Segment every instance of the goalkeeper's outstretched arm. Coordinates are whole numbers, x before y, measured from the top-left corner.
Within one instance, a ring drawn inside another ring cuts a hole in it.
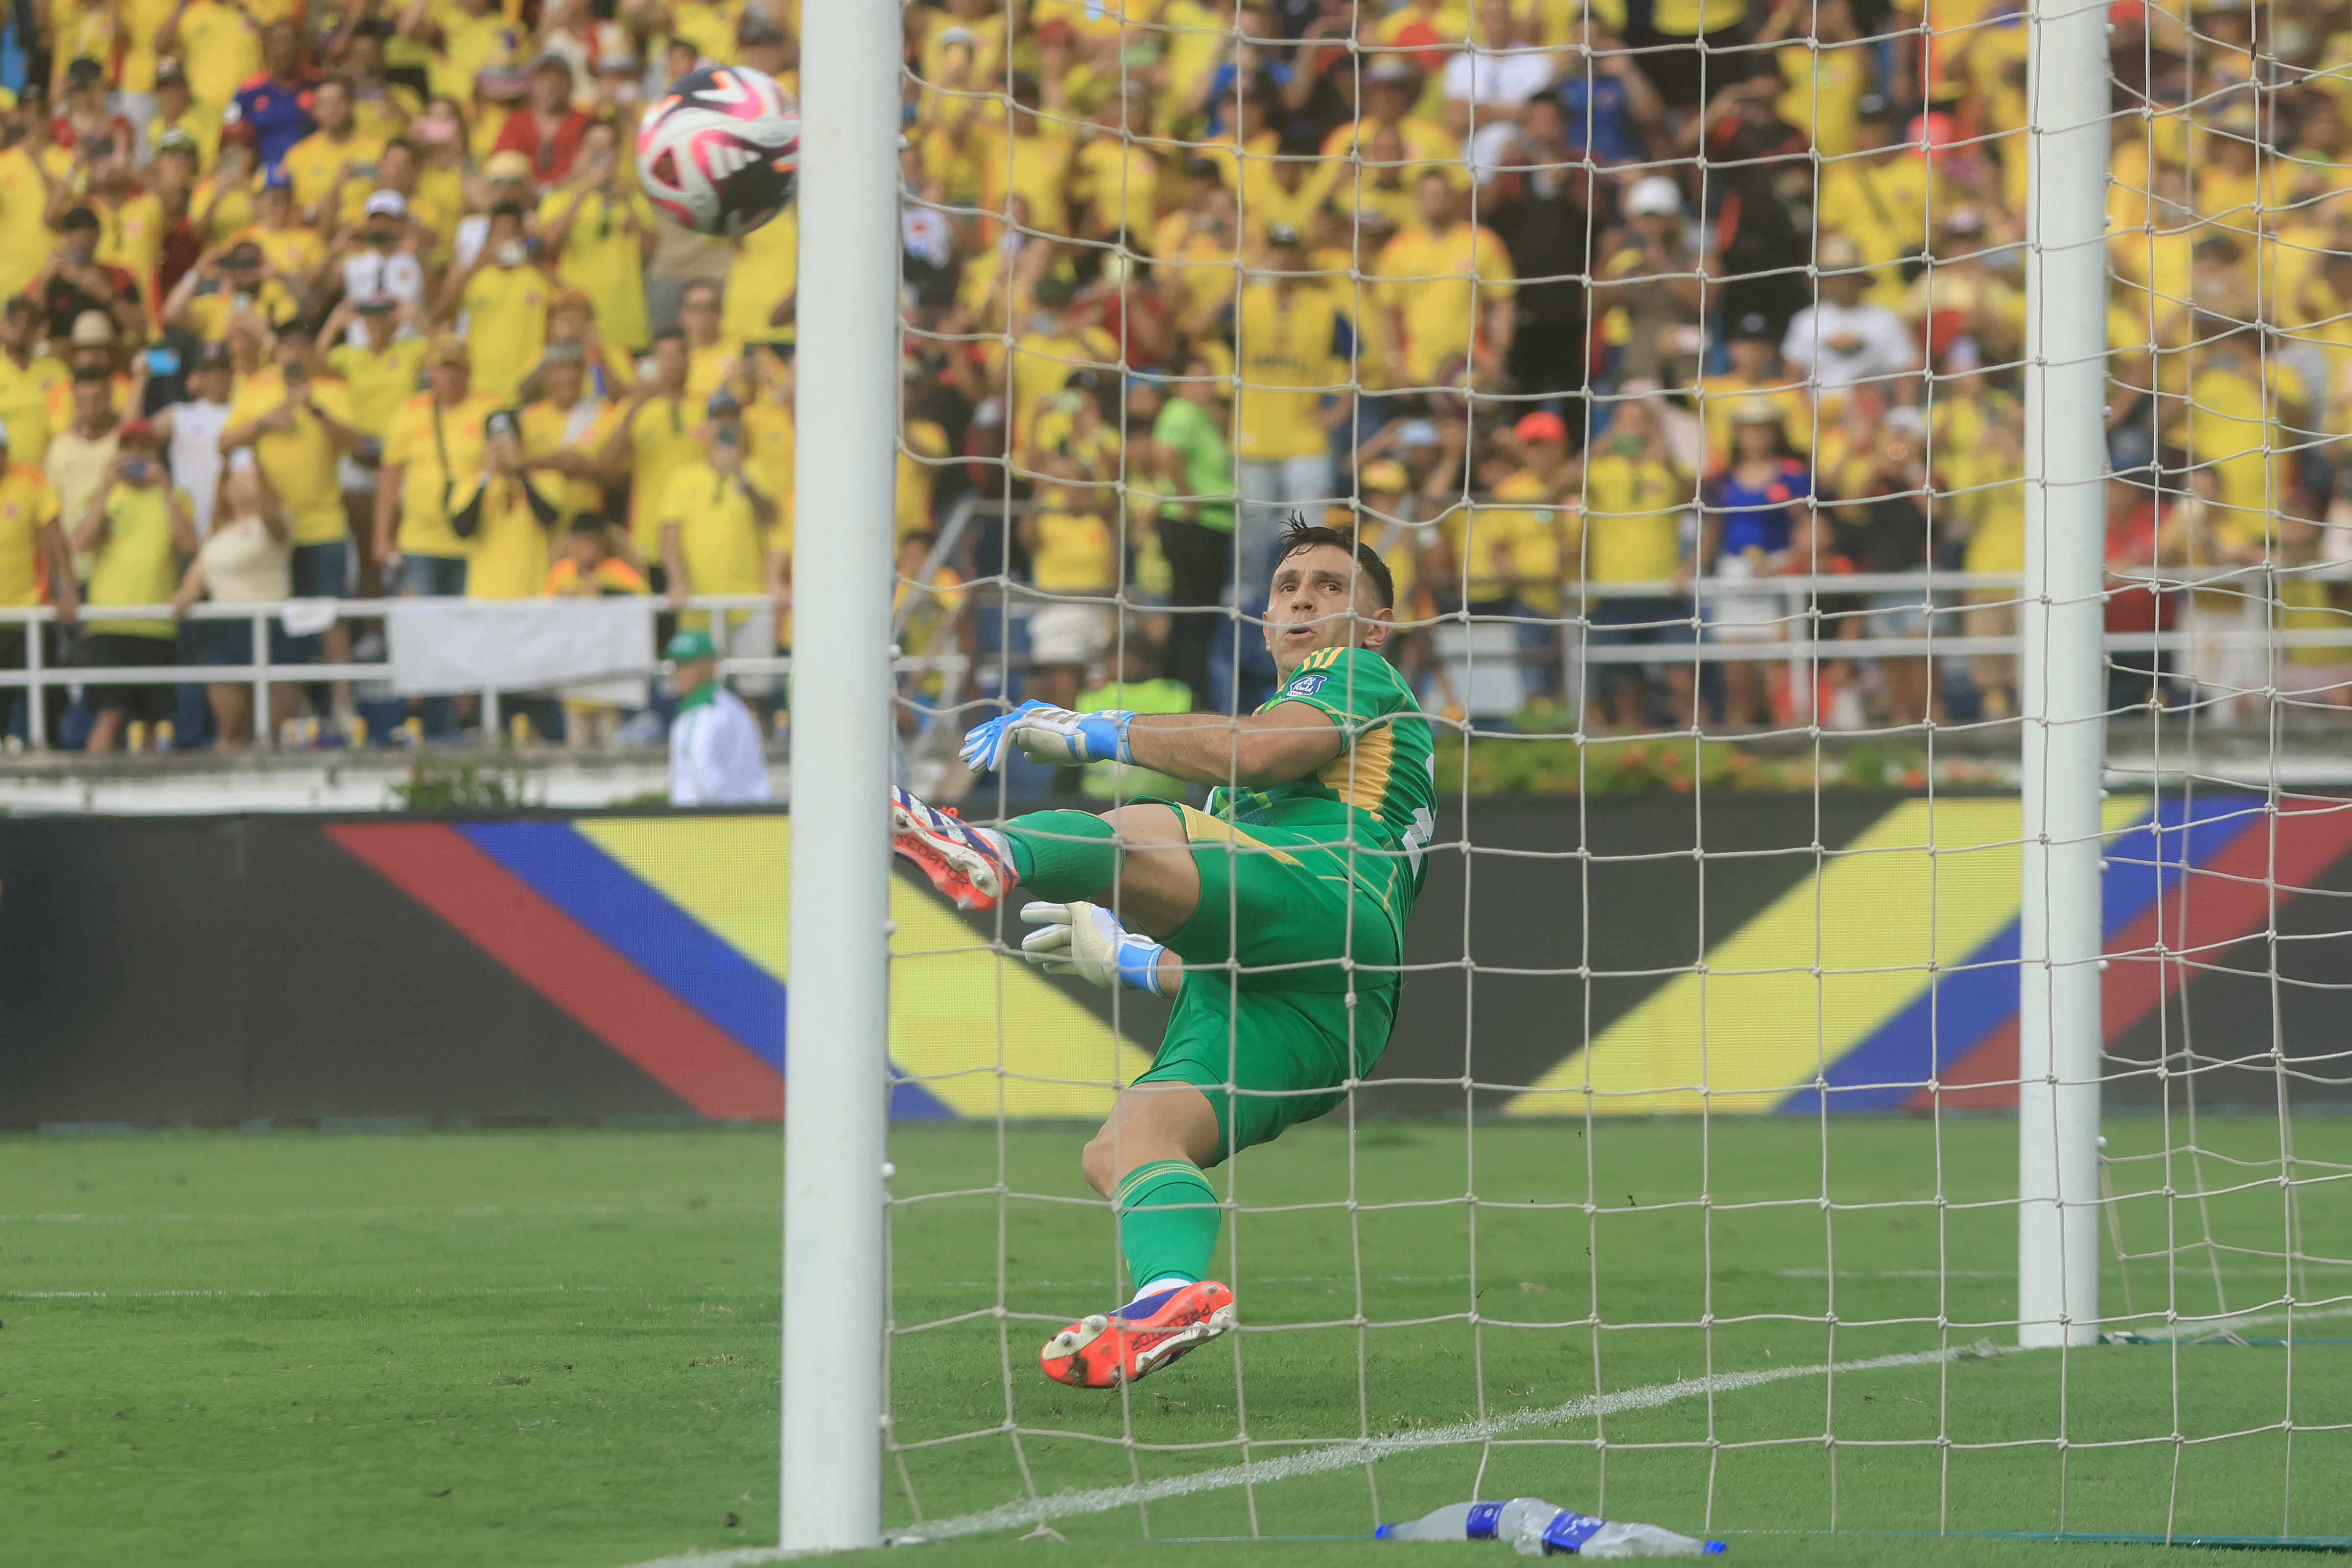
[[[960,755],[976,771],[999,768],[1010,749],[1052,766],[1116,761],[1139,765],[1192,782],[1259,789],[1307,777],[1340,754],[1344,737],[1329,715],[1310,705],[1288,701],[1238,719],[1214,714],[1139,714],[1122,711],[1080,714],[1033,700],[968,732]]]

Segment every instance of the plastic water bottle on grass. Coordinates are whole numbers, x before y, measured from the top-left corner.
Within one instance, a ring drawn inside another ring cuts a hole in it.
[[[1723,1553],[1725,1542],[1688,1537],[1652,1524],[1607,1521],[1562,1509],[1539,1527],[1513,1537],[1514,1545],[1521,1554],[1572,1554],[1591,1558],[1693,1556]]]
[[[1521,1498],[1504,1502],[1474,1502],[1447,1505],[1408,1523],[1381,1525],[1376,1532],[1377,1539],[1414,1541],[1516,1540],[1528,1533],[1539,1536],[1546,1523],[1565,1511],[1541,1499]]]
[[[1724,1552],[1724,1542],[1699,1540],[1648,1524],[1607,1521],[1555,1506],[1540,1499],[1524,1498],[1504,1502],[1475,1502],[1448,1505],[1411,1522],[1381,1526],[1376,1534],[1381,1540],[1428,1541],[1501,1540],[1510,1542],[1519,1554],[1574,1554],[1586,1557],[1693,1556]]]

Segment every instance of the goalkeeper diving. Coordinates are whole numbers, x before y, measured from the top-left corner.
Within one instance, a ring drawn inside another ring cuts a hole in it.
[[[1039,1359],[1048,1375],[1071,1385],[1108,1388],[1154,1371],[1235,1326],[1234,1292],[1209,1276],[1222,1215],[1203,1170],[1335,1108],[1385,1051],[1397,1004],[1404,922],[1424,878],[1423,854],[1434,828],[1433,748],[1428,723],[1402,679],[1378,652],[1393,630],[1393,580],[1379,556],[1339,532],[1293,518],[1280,540],[1263,634],[1281,679],[1275,696],[1252,715],[1076,713],[1033,701],[969,731],[961,756],[976,771],[999,767],[1010,750],[1060,766],[1115,760],[1214,788],[1206,810],[1149,796],[1103,814],[1049,810],[982,828],[894,790],[893,843],[962,907],[984,910],[1021,890],[1024,956],[1053,970],[1174,998],[1173,1012],[1151,1067],[1123,1092],[1080,1159],[1086,1179],[1113,1205],[1134,1296],[1123,1306],[1080,1319],[1045,1343]]]

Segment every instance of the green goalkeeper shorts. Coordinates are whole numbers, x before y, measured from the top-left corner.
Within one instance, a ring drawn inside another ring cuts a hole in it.
[[[1391,914],[1349,873],[1348,847],[1327,828],[1236,827],[1192,809],[1171,805],[1183,818],[1201,880],[1200,906],[1167,944],[1189,967],[1154,1064],[1136,1082],[1191,1083],[1206,1092],[1219,1121],[1220,1157],[1272,1139],[1292,1124],[1325,1114],[1344,1100],[1343,1083],[1370,1073],[1388,1044],[1399,989],[1397,930]]]

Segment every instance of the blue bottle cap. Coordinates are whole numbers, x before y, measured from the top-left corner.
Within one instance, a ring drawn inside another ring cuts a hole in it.
[[[1379,1540],[1386,1540],[1391,1539],[1391,1533],[1397,1527],[1392,1524],[1381,1524],[1375,1529],[1374,1539]]]
[[[1726,1542],[1719,1541],[1707,1541],[1703,1543],[1703,1554],[1722,1554],[1727,1550]]]

